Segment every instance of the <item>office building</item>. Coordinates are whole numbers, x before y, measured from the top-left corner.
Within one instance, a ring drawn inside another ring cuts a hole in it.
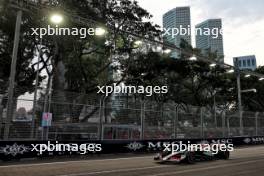
[[[180,45],[181,39],[182,39],[186,40],[191,46],[191,24],[190,11],[190,7],[177,7],[167,12],[163,15],[163,28],[167,30],[170,29],[170,35],[166,34],[164,36],[164,40],[179,47]],[[177,31],[174,29],[176,29],[179,31],[177,35],[172,35],[172,30]],[[177,54],[174,50],[172,54],[173,57],[177,57]],[[180,29],[186,30],[181,33],[180,33]]]
[[[217,60],[221,62],[224,62],[224,58],[223,41],[223,37],[220,31],[222,30],[222,20],[220,19],[209,19],[195,26],[195,28],[196,36],[195,34],[196,42],[196,48],[201,49],[204,54],[209,50],[211,52],[217,52]]]
[[[236,57],[238,61],[238,65],[239,69],[244,70],[252,70],[254,71],[257,67],[256,59],[255,55],[250,55],[246,56],[234,57],[233,59],[234,67],[235,65]]]

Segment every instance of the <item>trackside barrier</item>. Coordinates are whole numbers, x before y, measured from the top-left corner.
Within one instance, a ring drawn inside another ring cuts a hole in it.
[[[264,136],[256,136],[252,137],[240,137],[224,138],[182,139],[174,139],[140,140],[106,140],[72,141],[0,141],[0,159],[5,160],[25,158],[40,157],[60,156],[85,155],[100,154],[123,153],[143,153],[159,151],[163,149],[165,144],[172,143],[177,143],[181,142],[187,144],[188,142],[193,143],[198,143],[202,141],[210,143],[231,143],[235,146],[252,145],[257,145],[264,144]],[[66,145],[71,147],[72,151],[59,151],[55,148],[65,147]]]

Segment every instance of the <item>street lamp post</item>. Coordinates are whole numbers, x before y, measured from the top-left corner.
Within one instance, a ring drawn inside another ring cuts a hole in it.
[[[214,109],[213,107],[214,111],[214,121],[216,129],[217,127],[217,120],[216,105],[216,98],[217,90],[214,90],[213,95],[214,93],[213,98],[213,103]],[[214,75],[216,78],[217,74],[217,70],[215,68],[217,64],[215,63],[211,63],[209,66],[213,68],[214,68]]]
[[[47,84],[46,91],[45,95],[44,102],[43,112],[45,113],[50,112],[50,103],[51,99],[52,83],[52,75],[51,78],[48,78],[48,82]],[[51,23],[57,26],[58,25],[63,22],[64,19],[62,15],[58,13],[54,13],[56,14],[52,14],[49,19]],[[45,137],[45,140],[48,140],[49,130],[49,126],[46,127],[42,126],[42,136],[41,134],[42,141]],[[42,37],[41,39],[40,44],[41,46],[42,44]],[[42,51],[43,50],[40,50],[40,54]],[[36,97],[36,92],[35,95]]]
[[[239,133],[241,137],[243,134],[243,125],[242,112],[243,114],[241,95],[241,89],[240,76],[240,72],[238,62],[238,58],[235,58],[235,68],[237,81],[237,85],[238,101],[238,105],[239,121]]]
[[[40,38],[40,46],[38,56],[37,63],[37,67],[36,80],[34,93],[33,108],[33,112],[31,124],[31,138],[35,137],[34,136],[35,127],[36,119],[36,112],[37,98],[39,79],[39,73],[40,75],[39,71],[40,59],[42,52],[42,38]]]
[[[13,100],[14,94],[15,80],[16,70],[17,56],[19,44],[20,32],[22,17],[22,10],[19,10],[17,13],[16,23],[15,30],[15,34],[13,48],[12,58],[10,75],[9,82],[8,94],[7,113],[4,131],[4,140],[7,140],[9,136],[9,133],[11,120],[13,113]]]

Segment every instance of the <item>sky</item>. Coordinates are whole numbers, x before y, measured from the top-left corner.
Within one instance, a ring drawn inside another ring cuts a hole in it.
[[[225,62],[229,64],[233,65],[233,57],[239,56],[250,55],[255,55],[257,60],[257,66],[264,65],[264,0],[137,0],[140,6],[145,9],[153,15],[152,22],[161,26],[162,28],[162,15],[168,11],[176,7],[185,6],[190,6],[191,10],[191,24],[193,32],[192,33],[192,43],[195,47],[194,26],[199,23],[207,19],[214,18],[222,18],[223,37],[224,47]]]

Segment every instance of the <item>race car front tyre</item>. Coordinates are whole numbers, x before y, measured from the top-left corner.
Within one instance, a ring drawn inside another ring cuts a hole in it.
[[[226,160],[229,159],[230,155],[230,152],[228,151],[222,151],[224,152],[220,152],[217,154],[217,158]]]
[[[227,160],[227,158],[228,160],[230,156],[230,152],[229,151],[225,151],[224,153],[223,151],[223,159]]]
[[[188,152],[186,155],[186,162],[190,164],[194,164],[195,162],[195,156],[194,152]]]

